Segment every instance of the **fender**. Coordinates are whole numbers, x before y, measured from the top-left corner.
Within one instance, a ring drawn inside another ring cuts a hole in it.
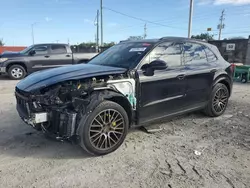
[[[229,77],[228,74],[227,74],[223,72],[221,72],[221,74],[216,75],[216,78],[215,76],[213,84],[212,88],[213,87],[218,83],[225,83],[228,88],[230,94],[231,96],[232,91],[231,93],[232,89],[232,83],[231,85],[232,81],[232,78]]]
[[[5,62],[4,61],[3,67],[6,67],[6,72],[8,72],[8,69],[13,65],[17,64],[23,66],[26,70],[27,72],[28,70],[27,64],[24,60],[20,60],[14,59],[13,60],[9,60]]]
[[[92,113],[95,108],[102,102],[105,100],[108,100],[119,103],[115,100],[113,99],[117,98],[121,98],[125,99],[122,101],[127,101],[126,104],[127,108],[120,104],[124,108],[128,115],[130,122],[132,121],[132,107],[131,105],[125,96],[117,91],[114,90],[110,88],[101,88],[97,90],[92,92],[89,97],[89,102],[81,111],[80,110],[77,118],[77,122],[76,135],[78,135],[79,137],[80,131],[80,125],[84,125],[90,113]]]

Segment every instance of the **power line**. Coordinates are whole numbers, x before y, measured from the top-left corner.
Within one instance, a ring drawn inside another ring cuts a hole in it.
[[[116,13],[130,18],[138,20],[143,22],[150,23],[156,25],[162,26],[164,27],[178,29],[185,30],[187,30],[183,28],[173,27],[169,26],[155,22],[147,20],[133,16],[127,14],[111,9],[107,7],[102,7],[105,9]]]

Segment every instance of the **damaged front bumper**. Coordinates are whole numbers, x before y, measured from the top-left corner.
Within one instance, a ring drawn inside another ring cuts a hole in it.
[[[76,134],[76,121],[77,113],[69,111],[70,110],[64,109],[52,109],[45,111],[41,108],[42,109],[38,109],[37,104],[30,98],[24,96],[18,93],[16,93],[16,97],[17,101],[16,108],[21,118],[26,124],[30,125],[37,130],[41,130],[45,133],[57,139],[63,140],[64,139],[69,139],[75,136]]]

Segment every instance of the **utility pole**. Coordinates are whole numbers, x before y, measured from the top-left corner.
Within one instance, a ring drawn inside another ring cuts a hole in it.
[[[224,19],[225,13],[224,15],[225,11],[226,10],[223,10],[220,18],[220,24],[218,26],[219,32],[219,36],[218,40],[221,40],[222,28],[223,30],[225,26],[223,22],[225,18]]]
[[[96,51],[98,54],[99,50],[99,10],[97,10],[96,20],[95,21],[95,25],[97,30],[96,31]]]
[[[32,32],[32,39],[33,45],[35,43],[34,34],[34,26],[35,24],[36,26],[37,22],[35,22],[31,24]]]
[[[193,10],[194,0],[190,0],[190,5],[189,18],[188,33],[188,38],[191,38],[192,24]]]
[[[100,14],[101,22],[101,48],[103,45],[103,2],[104,1],[100,0],[100,12],[101,16]]]
[[[31,24],[32,30],[32,42],[34,46],[34,30],[33,26],[34,28],[34,24],[35,23]]]
[[[143,38],[146,39],[147,35],[147,24],[145,22],[144,29],[144,34]]]

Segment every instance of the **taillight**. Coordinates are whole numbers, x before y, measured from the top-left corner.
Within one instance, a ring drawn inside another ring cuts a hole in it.
[[[236,66],[233,62],[230,67],[231,72],[234,73],[235,67]]]

